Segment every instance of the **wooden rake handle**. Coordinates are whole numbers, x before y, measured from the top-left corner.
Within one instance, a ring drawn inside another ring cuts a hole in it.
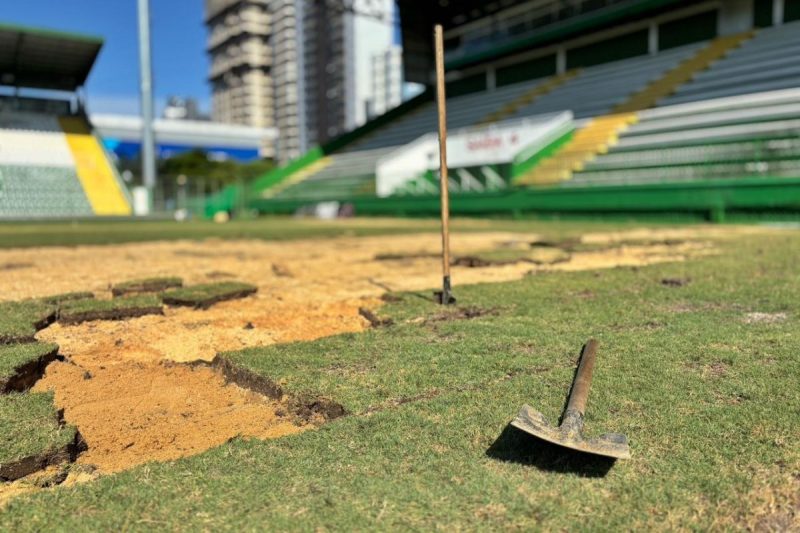
[[[590,339],[584,346],[581,355],[580,361],[572,386],[567,406],[567,411],[572,410],[577,411],[582,417],[584,414],[592,379],[598,343],[595,339]]]

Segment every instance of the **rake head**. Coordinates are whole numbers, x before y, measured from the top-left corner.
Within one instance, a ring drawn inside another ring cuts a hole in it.
[[[556,445],[583,452],[618,459],[629,459],[631,455],[626,436],[618,433],[609,433],[593,439],[585,439],[582,434],[583,424],[583,416],[576,410],[568,409],[564,414],[561,425],[556,427],[550,424],[541,413],[525,404],[520,410],[516,418],[512,421],[511,425],[529,434]]]

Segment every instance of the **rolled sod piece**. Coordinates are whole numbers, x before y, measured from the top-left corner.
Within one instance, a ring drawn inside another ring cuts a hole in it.
[[[216,283],[205,284],[170,290],[162,293],[161,297],[163,302],[168,305],[175,306],[187,306],[201,309],[205,309],[218,302],[228,300],[246,297],[257,292],[257,287],[246,283],[238,282],[222,282]]]
[[[154,278],[150,278],[130,281],[114,285],[112,288],[112,295],[116,297],[130,294],[145,293],[152,293],[161,292],[169,289],[182,287],[183,283],[182,279],[178,277],[158,277]]]
[[[53,403],[53,393],[16,393],[0,396],[0,425],[3,429],[0,439],[0,481],[13,481],[49,466],[72,460],[85,445],[78,432],[74,426],[63,424]]]
[[[59,348],[57,344],[33,342],[29,343],[0,346],[0,393],[6,394],[13,391],[23,391],[29,389],[39,379],[43,376],[46,366],[55,359]]]
[[[55,305],[36,300],[24,300],[26,301],[0,303],[0,344],[10,344],[35,341],[34,336],[37,331],[46,327],[55,320],[57,309]]]
[[[107,300],[76,300],[63,303],[59,312],[58,321],[64,324],[76,324],[87,321],[98,320],[119,320],[153,314],[163,314],[163,307],[158,297],[154,295],[138,295]]]

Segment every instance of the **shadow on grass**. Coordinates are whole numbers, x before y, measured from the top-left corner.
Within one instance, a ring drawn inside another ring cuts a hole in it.
[[[536,467],[544,471],[575,474],[581,477],[589,477],[593,478],[604,477],[615,463],[615,459],[598,456],[569,449],[544,441],[526,433],[508,424],[497,439],[486,451],[487,456],[498,460]]]

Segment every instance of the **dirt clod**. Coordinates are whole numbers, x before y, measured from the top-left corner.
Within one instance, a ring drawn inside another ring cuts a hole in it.
[[[459,266],[469,268],[481,268],[509,264],[511,261],[494,261],[475,256],[463,256],[454,258],[451,262],[451,266]]]
[[[455,307],[423,319],[422,323],[431,323],[444,322],[456,320],[466,320],[473,319],[485,316],[496,315],[499,311],[494,308],[464,307]]]
[[[32,263],[17,263],[12,262],[0,264],[0,271],[9,271],[31,268],[35,265]]]
[[[371,327],[376,328],[388,326],[392,325],[395,322],[390,318],[382,318],[377,315],[372,311],[364,307],[360,307],[358,311],[361,316],[369,322]]]
[[[207,273],[206,277],[210,279],[222,279],[235,278],[236,275],[228,272],[215,270]]]
[[[271,268],[273,273],[278,277],[287,277],[289,278],[294,277],[289,269],[283,265],[277,263],[273,263]]]
[[[689,284],[690,280],[689,278],[664,278],[661,280],[661,284],[666,287],[683,287]]]

